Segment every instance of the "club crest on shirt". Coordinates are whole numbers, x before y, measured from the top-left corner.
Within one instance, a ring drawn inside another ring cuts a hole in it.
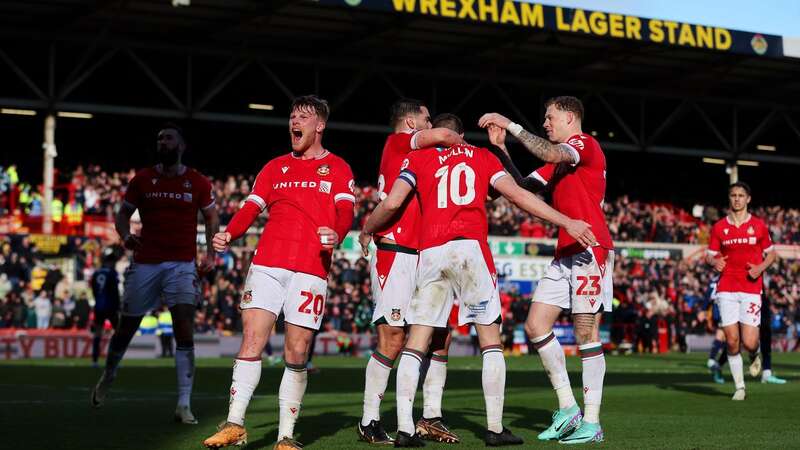
[[[395,321],[399,321],[401,318],[400,309],[398,308],[393,308],[391,314],[391,320],[397,322]]]
[[[190,190],[192,187],[192,185],[190,181],[188,180],[186,180],[183,185],[184,188],[188,190]]]
[[[755,234],[755,231],[753,227],[751,226],[749,226],[747,230],[747,234],[751,235]]]
[[[569,139],[568,144],[580,150],[583,150],[585,145],[584,146],[584,142],[580,139],[578,138],[574,138],[570,140]]]
[[[244,291],[241,303],[244,304],[249,304],[252,300],[252,290],[246,290],[248,291]]]
[[[330,166],[327,164],[321,164],[317,169],[317,174],[321,176],[325,176],[329,174],[330,172]]]

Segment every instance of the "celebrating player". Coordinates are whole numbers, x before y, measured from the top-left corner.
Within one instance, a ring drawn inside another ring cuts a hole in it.
[[[108,391],[117,374],[117,368],[145,313],[156,309],[162,297],[172,313],[177,346],[175,355],[178,387],[178,402],[174,419],[186,424],[197,424],[190,407],[195,364],[193,338],[194,313],[199,293],[197,269],[195,269],[197,221],[198,211],[202,212],[205,220],[208,251],[199,268],[204,272],[211,270],[213,251],[210,240],[218,230],[219,222],[211,185],[208,179],[197,171],[182,164],[181,159],[186,147],[182,131],[175,125],[169,124],[158,133],[157,152],[160,163],[137,173],[131,181],[125,194],[125,199],[116,217],[115,225],[125,247],[134,251],[133,262],[125,273],[122,316],[118,329],[110,341],[105,370],[91,394],[91,404],[96,407],[102,406]],[[142,225],[141,237],[130,233],[130,218],[138,208]]]
[[[114,266],[117,260],[114,248],[108,247],[103,251],[102,260],[102,267],[93,273],[90,282],[94,300],[92,331],[93,335],[92,356],[93,366],[97,366],[100,353],[100,347],[106,320],[110,322],[112,328],[116,330],[119,320],[119,280],[117,272]]]
[[[383,229],[416,189],[425,225],[420,232],[420,257],[417,272],[417,287],[406,314],[406,321],[411,325],[407,343],[401,354],[397,377],[398,434],[395,443],[395,447],[419,447],[425,444],[415,431],[412,409],[419,376],[419,369],[435,328],[445,328],[455,296],[460,300],[459,325],[470,323],[475,325],[482,350],[483,362],[482,376],[487,418],[486,444],[492,446],[522,444],[521,440],[502,425],[505,381],[505,365],[500,338],[500,306],[496,271],[487,241],[488,228],[485,202],[490,186],[527,211],[566,228],[580,242],[587,246],[595,242],[588,224],[570,219],[554,210],[533,195],[520,188],[505,172],[497,158],[484,149],[461,144],[446,149],[427,149],[410,153],[402,166],[402,171],[387,197],[379,204],[366,223],[359,240],[363,248],[369,244],[371,233]],[[490,132],[503,132],[493,127]]]
[[[599,334],[601,311],[611,311],[612,299],[613,246],[602,208],[606,184],[606,165],[604,153],[595,139],[583,133],[581,127],[584,112],[582,103],[575,97],[562,96],[547,100],[544,126],[548,139],[535,136],[507,118],[497,113],[486,114],[478,120],[481,127],[497,126],[510,132],[534,155],[547,163],[519,182],[524,186],[547,186],[552,192],[554,208],[563,214],[589,222],[598,242],[590,248],[574,239],[564,228],[560,229],[555,257],[534,293],[525,328],[538,352],[558,398],[559,408],[554,414],[552,425],[537,437],[541,440],[559,439],[563,443],[599,442],[603,440],[603,432],[599,422],[599,412],[606,366]],[[563,350],[553,332],[553,325],[564,310],[571,310],[577,340],[582,359],[585,414],[581,413],[572,393]],[[505,152],[504,141],[491,141]]]
[[[373,321],[376,325],[378,344],[366,367],[363,415],[357,427],[360,439],[373,444],[389,444],[393,442],[381,425],[379,409],[393,365],[404,343],[407,307],[416,285],[416,269],[418,260],[419,220],[420,211],[416,198],[412,197],[403,207],[397,217],[375,234],[376,252],[370,261],[371,269],[372,292],[375,303]],[[386,140],[381,160],[378,182],[379,197],[384,200],[386,186],[392,186],[399,175],[402,163],[412,150],[440,145],[447,147],[463,142],[460,135],[447,128],[431,129],[431,120],[427,107],[417,100],[401,99],[392,106],[391,121],[394,131]],[[446,377],[447,349],[449,342],[449,331],[444,328],[437,331],[423,388],[424,402],[423,416],[417,424],[417,431],[424,437],[444,442],[459,442],[458,438],[444,423],[441,410],[442,395]]]
[[[712,226],[710,242],[706,261],[721,273],[717,288],[717,300],[721,317],[720,323],[725,334],[727,344],[728,362],[735,386],[734,400],[742,400],[746,398],[742,358],[740,352],[740,345],[750,352],[757,351],[759,344],[759,325],[761,324],[762,290],[763,285],[762,274],[777,258],[766,224],[760,219],[751,215],[748,211],[751,195],[750,187],[742,181],[729,185],[729,214]]]
[[[225,231],[214,236],[214,249],[224,251],[231,241],[243,235],[257,216],[265,209],[270,213],[248,273],[240,305],[244,329],[240,350],[234,362],[227,421],[217,433],[204,441],[206,447],[215,448],[246,443],[247,435],[244,425],[245,412],[261,375],[261,354],[278,315],[283,312],[286,323],[284,352],[285,368],[278,394],[279,406],[278,441],[274,449],[293,449],[303,447],[293,439],[293,432],[307,384],[306,364],[310,342],[321,323],[327,295],[327,277],[331,264],[333,248],[339,244],[350,228],[354,214],[353,177],[349,164],[322,147],[322,139],[329,113],[328,102],[314,96],[303,96],[295,99],[292,105],[289,124],[292,152],[269,161],[258,174],[251,193],[242,208],[236,213]]]

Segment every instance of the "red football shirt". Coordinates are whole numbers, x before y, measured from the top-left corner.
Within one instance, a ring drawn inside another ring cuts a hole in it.
[[[130,182],[125,194],[125,202],[138,209],[142,224],[141,238],[142,248],[134,252],[134,261],[138,263],[153,264],[169,261],[193,261],[197,253],[197,222],[198,210],[209,208],[215,204],[210,181],[196,170],[186,167],[183,172],[174,177],[166,176],[156,166],[139,171]]]
[[[773,246],[767,225],[760,219],[751,215],[748,219],[737,228],[727,216],[716,223],[712,228],[708,252],[713,255],[721,254],[728,257],[717,286],[717,292],[734,292],[760,294],[763,286],[762,277],[754,280],[748,275],[747,263],[760,264],[764,259],[764,253],[771,251]]]
[[[457,238],[475,239],[483,246],[487,244],[488,227],[485,203],[489,189],[500,177],[507,175],[498,159],[486,149],[465,145],[458,145],[445,149],[427,149],[415,151],[409,154],[399,178],[407,182],[416,189],[421,209],[424,226],[420,226],[420,250],[435,247]]]
[[[412,129],[406,131],[392,134],[387,139],[383,151],[379,171],[378,188],[380,199],[384,199],[400,173],[402,164],[410,152],[415,149],[414,138],[415,133]],[[400,214],[383,229],[374,234],[394,240],[397,244],[407,247],[417,249],[419,245],[419,232],[420,210],[416,197],[411,197]]]
[[[343,201],[355,203],[353,175],[349,165],[341,158],[327,151],[316,159],[303,160],[290,153],[276,158],[268,162],[259,173],[247,201],[252,201],[262,209],[267,208],[269,217],[259,241],[253,260],[254,264],[285,269],[326,278],[331,265],[332,251],[323,249],[317,230],[323,226],[335,228],[336,218],[336,202]]]
[[[530,175],[551,188],[554,208],[563,214],[573,219],[582,220],[588,223],[600,246],[606,249],[613,249],[613,244],[602,207],[606,188],[606,163],[604,154],[598,142],[591,136],[584,134],[576,134],[563,143],[573,151],[579,161],[575,164],[565,163],[554,164],[549,163],[535,171]],[[562,228],[559,230],[556,257],[567,256],[585,251],[583,247]]]

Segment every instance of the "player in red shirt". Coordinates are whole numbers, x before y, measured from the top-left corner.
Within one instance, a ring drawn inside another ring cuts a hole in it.
[[[552,425],[537,437],[541,440],[559,439],[563,443],[582,443],[603,441],[603,432],[599,422],[599,412],[606,366],[599,334],[601,312],[611,312],[612,302],[613,245],[602,208],[606,185],[606,163],[604,153],[595,139],[582,132],[583,106],[578,98],[565,96],[551,99],[545,104],[546,109],[544,126],[548,139],[541,138],[530,133],[500,114],[490,113],[480,117],[479,125],[483,127],[494,125],[509,131],[534,155],[547,164],[519,182],[524,186],[543,185],[552,191],[553,207],[565,215],[589,222],[598,242],[588,249],[570,236],[566,229],[560,229],[555,257],[543,278],[538,282],[525,326],[527,333],[538,352],[559,400],[559,408],[554,415]],[[564,310],[571,310],[577,340],[582,359],[585,414],[581,412],[573,396],[566,368],[563,350],[553,333],[553,325]],[[505,155],[504,140],[493,141]]]
[[[366,367],[363,416],[356,429],[360,439],[373,444],[391,444],[392,440],[380,423],[380,405],[386,389],[391,370],[406,338],[405,317],[416,283],[420,213],[418,201],[412,197],[395,218],[374,236],[377,250],[370,261],[373,298],[375,302],[373,321],[376,325],[378,344]],[[433,128],[427,107],[418,100],[402,99],[392,104],[391,123],[395,131],[387,138],[383,151],[379,170],[378,189],[380,199],[386,198],[386,186],[392,186],[400,173],[401,164],[413,150],[440,145],[447,147],[464,141],[459,134],[447,128]],[[420,434],[432,440],[454,443],[459,441],[458,436],[449,430],[442,417],[441,404],[446,375],[447,354],[450,334],[446,328],[437,331],[432,344],[432,353],[423,386],[424,400],[423,416],[416,426]]]
[[[759,345],[759,328],[761,320],[761,297],[763,285],[762,274],[777,258],[766,224],[760,219],[750,214],[747,209],[751,199],[751,192],[749,186],[741,181],[729,186],[729,199],[730,207],[728,215],[713,225],[707,252],[707,262],[721,273],[717,288],[717,302],[721,317],[720,324],[726,336],[729,367],[736,387],[733,400],[742,400],[746,399],[742,357],[740,353],[740,345],[750,352],[755,352]]]
[[[322,147],[322,139],[329,114],[328,102],[313,96],[303,96],[295,99],[292,105],[289,124],[292,152],[269,161],[258,174],[251,193],[242,207],[233,217],[225,232],[218,233],[213,240],[215,249],[221,252],[226,250],[230,242],[243,236],[255,218],[266,208],[269,214],[250,267],[240,305],[244,329],[240,350],[234,363],[227,421],[217,433],[204,441],[205,447],[216,448],[244,443],[247,439],[244,420],[246,409],[260,378],[262,352],[278,315],[284,313],[286,325],[284,352],[285,368],[278,395],[279,405],[278,449],[303,448],[293,438],[293,432],[307,384],[306,365],[310,343],[321,324],[327,295],[327,277],[334,249],[346,235],[352,224],[354,212],[353,177],[349,164]]]
[[[444,149],[426,149],[409,154],[401,173],[388,196],[379,204],[366,223],[359,240],[364,248],[368,245],[370,234],[382,229],[416,190],[422,212],[422,224],[419,243],[420,257],[417,272],[417,286],[406,315],[406,321],[411,325],[406,347],[401,354],[397,377],[398,434],[394,445],[400,447],[415,447],[423,444],[414,427],[412,409],[422,359],[427,352],[434,328],[445,328],[455,297],[459,300],[458,326],[470,323],[475,325],[483,355],[483,371],[482,376],[487,415],[486,444],[492,446],[521,444],[522,440],[502,426],[505,380],[505,365],[500,338],[501,307],[498,293],[496,269],[487,242],[488,227],[485,201],[491,187],[528,212],[565,227],[578,241],[588,246],[595,241],[588,224],[568,218],[518,186],[504,170],[498,159],[485,149],[463,144]],[[493,126],[490,132],[503,132]]]
[[[202,174],[182,164],[181,159],[186,147],[182,131],[175,124],[168,124],[158,133],[157,148],[159,164],[139,171],[130,182],[125,194],[125,198],[116,217],[115,226],[126,248],[133,250],[133,262],[125,272],[121,321],[109,344],[108,354],[103,374],[92,392],[91,402],[94,407],[102,406],[108,391],[116,376],[117,368],[144,315],[160,306],[162,297],[172,315],[177,346],[175,355],[178,386],[178,403],[175,413],[176,420],[188,424],[197,424],[190,408],[190,403],[194,373],[194,357],[193,336],[194,314],[199,292],[198,276],[195,266],[198,210],[205,219],[208,250],[199,268],[201,272],[208,272],[213,266],[211,239],[218,230],[219,224],[211,183]],[[130,232],[130,218],[138,208],[142,226],[140,237]]]

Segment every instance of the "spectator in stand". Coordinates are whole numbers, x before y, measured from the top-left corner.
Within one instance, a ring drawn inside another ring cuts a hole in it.
[[[41,329],[45,329],[49,328],[53,310],[53,306],[46,290],[40,290],[33,303],[36,317],[36,328]]]

